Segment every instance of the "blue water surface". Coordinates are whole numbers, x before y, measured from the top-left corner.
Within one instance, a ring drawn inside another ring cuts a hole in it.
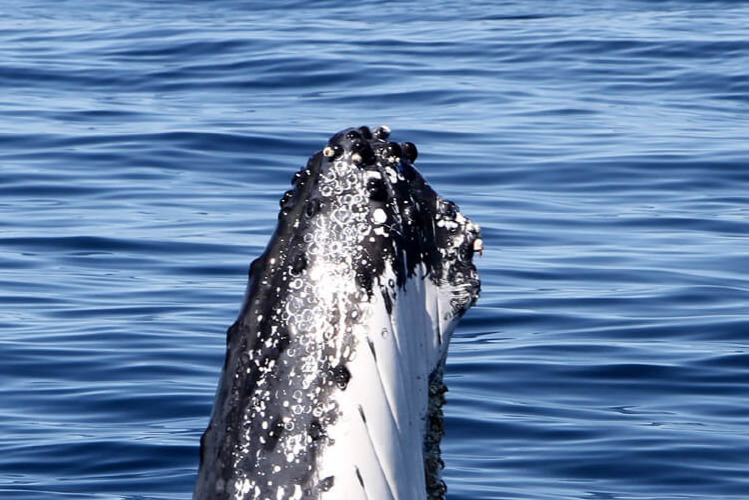
[[[486,249],[478,264],[483,282],[482,298],[457,329],[448,362],[447,434],[443,443],[449,499],[749,499],[749,309],[749,3],[734,1],[443,1],[160,1],[6,0],[0,8],[0,345],[0,499],[187,499],[191,494],[198,462],[199,437],[208,420],[224,350],[224,334],[242,301],[248,263],[262,251],[275,225],[279,199],[294,172],[338,130],[349,126],[389,124],[395,139],[415,142],[421,150],[417,165],[435,188],[482,226]]]

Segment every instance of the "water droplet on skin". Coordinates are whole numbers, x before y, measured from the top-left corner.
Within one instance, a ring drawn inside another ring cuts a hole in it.
[[[377,224],[384,224],[387,220],[387,216],[386,212],[382,209],[378,208],[373,211],[373,221]]]

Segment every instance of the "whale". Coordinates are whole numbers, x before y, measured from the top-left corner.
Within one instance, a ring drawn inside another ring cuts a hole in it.
[[[200,441],[200,462],[193,499],[305,499],[388,500],[440,499],[445,497],[440,442],[444,432],[443,404],[446,390],[443,375],[449,342],[458,321],[478,299],[481,285],[473,257],[484,250],[480,230],[454,203],[439,196],[414,166],[418,153],[414,143],[392,141],[390,128],[362,126],[339,131],[293,175],[292,187],[281,196],[277,226],[264,252],[250,264],[247,290],[239,315],[227,331],[225,356],[210,421]]]

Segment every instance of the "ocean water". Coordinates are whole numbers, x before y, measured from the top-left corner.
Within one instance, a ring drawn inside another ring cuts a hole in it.
[[[749,499],[749,36],[748,1],[642,1],[562,2],[551,0],[388,2],[214,0],[205,2],[6,0],[0,12],[0,499],[187,499],[191,494],[198,462],[199,437],[208,420],[224,349],[224,335],[242,300],[248,263],[262,251],[275,225],[279,199],[294,172],[338,130],[349,126],[389,124],[396,140],[415,142],[421,150],[417,165],[433,186],[482,226],[486,250],[477,262],[483,282],[482,297],[455,332],[447,367],[448,399],[443,458],[450,499]]]

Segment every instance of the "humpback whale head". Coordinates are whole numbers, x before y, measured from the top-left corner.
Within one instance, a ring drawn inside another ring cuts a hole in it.
[[[292,499],[397,499],[444,498],[445,487],[440,478],[439,442],[442,434],[443,368],[451,335],[458,320],[477,299],[480,285],[472,255],[482,249],[479,229],[453,203],[440,197],[413,166],[418,153],[413,143],[389,141],[390,129],[360,127],[340,131],[293,176],[292,188],[281,197],[277,228],[263,254],[251,264],[247,293],[239,317],[227,332],[227,352],[210,423],[201,440],[201,462],[194,499],[253,498]]]

